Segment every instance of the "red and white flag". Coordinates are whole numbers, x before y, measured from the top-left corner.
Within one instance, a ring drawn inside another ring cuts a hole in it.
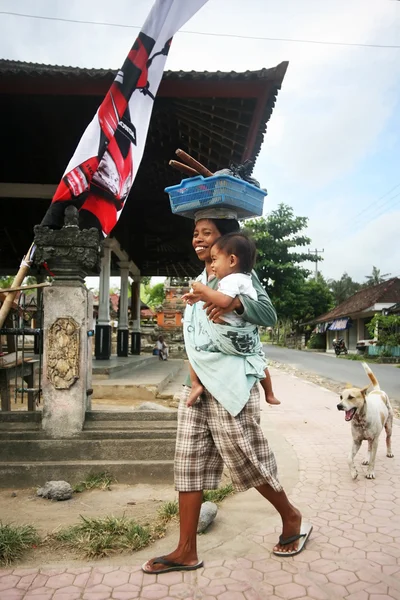
[[[42,223],[54,228],[62,226],[66,205],[74,204],[80,211],[81,223],[101,229],[105,235],[109,234],[117,222],[133,183],[143,155],[153,104],[162,76],[173,36],[208,0],[156,0],[122,67],[118,72],[110,89],[83,135],[73,156],[69,163]]]

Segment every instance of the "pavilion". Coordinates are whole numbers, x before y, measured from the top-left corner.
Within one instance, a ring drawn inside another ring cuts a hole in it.
[[[133,277],[132,292],[132,313],[135,317],[130,352],[140,353],[140,308],[139,293],[141,276],[193,277],[198,274],[201,266],[191,249],[192,222],[184,218],[172,215],[164,187],[180,182],[180,175],[167,165],[177,148],[182,148],[213,171],[258,156],[271,115],[288,66],[286,61],[273,68],[242,72],[165,72],[155,102],[143,159],[134,184],[119,222],[106,242],[101,270],[98,330],[104,333],[96,338],[96,358],[110,358],[109,315],[109,275],[121,275],[121,289],[118,354],[126,357],[129,351],[128,312],[128,296],[129,276]],[[0,59],[0,96],[2,120],[2,160],[0,164],[0,275],[14,275],[33,238],[33,227],[41,222],[63,173],[85,129],[115,77],[116,71],[36,64]]]

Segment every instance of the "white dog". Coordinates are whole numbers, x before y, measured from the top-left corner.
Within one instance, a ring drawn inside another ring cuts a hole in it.
[[[356,388],[346,388],[340,396],[340,402],[337,406],[338,410],[345,410],[345,421],[352,421],[352,430],[353,444],[348,460],[352,479],[357,479],[358,473],[354,463],[354,459],[361,446],[363,440],[368,440],[368,458],[361,464],[368,465],[366,477],[370,479],[375,479],[374,467],[380,433],[384,427],[386,432],[387,457],[392,458],[391,441],[393,418],[393,411],[387,394],[381,390],[378,381],[367,364],[363,362],[362,364],[367,375],[371,381],[373,388],[367,395],[367,391],[371,384],[362,389]]]

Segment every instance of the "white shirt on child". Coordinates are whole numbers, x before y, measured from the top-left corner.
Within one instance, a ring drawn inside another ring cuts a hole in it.
[[[250,274],[238,273],[233,273],[221,279],[218,284],[218,291],[232,298],[241,295],[246,295],[255,300],[257,300],[257,293],[252,283],[252,278]],[[236,327],[244,326],[247,322],[239,315],[234,312],[230,312],[219,317],[228,324]]]

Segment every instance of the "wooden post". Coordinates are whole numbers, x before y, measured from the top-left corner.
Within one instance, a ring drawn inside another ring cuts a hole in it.
[[[13,281],[12,288],[16,288],[20,287],[24,279],[27,275],[30,269],[32,261],[31,255],[33,247],[33,243],[22,261],[19,271]],[[16,290],[8,293],[6,298],[0,310],[0,328],[2,328],[10,310],[13,302],[16,295]]]

